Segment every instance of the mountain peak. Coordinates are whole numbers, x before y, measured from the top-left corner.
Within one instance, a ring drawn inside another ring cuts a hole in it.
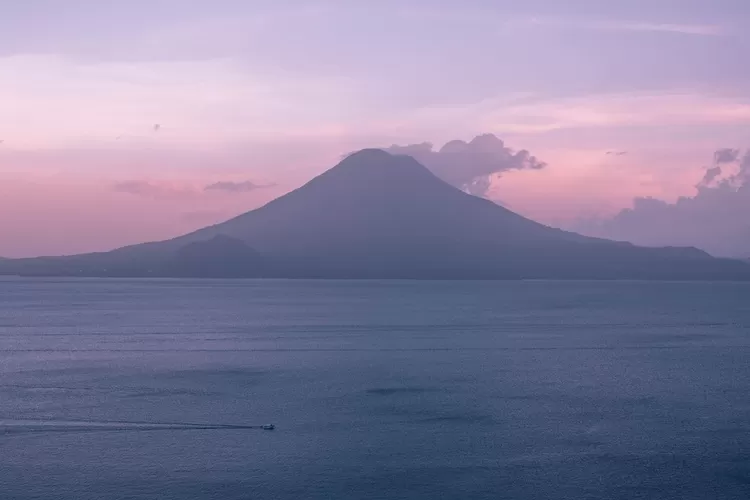
[[[392,155],[382,149],[374,148],[366,148],[352,153],[344,158],[343,162],[366,161],[383,161],[392,156]]]
[[[330,182],[338,179],[338,183],[348,183],[348,190],[357,186],[368,186],[372,188],[379,186],[433,182],[441,182],[427,168],[410,156],[404,155],[393,155],[381,149],[364,149],[351,154],[342,160],[339,164],[312,181],[313,183]]]
[[[354,152],[343,159],[340,163],[324,174],[341,172],[343,171],[352,172],[381,171],[391,167],[395,160],[395,157],[389,153],[381,149],[370,148]]]

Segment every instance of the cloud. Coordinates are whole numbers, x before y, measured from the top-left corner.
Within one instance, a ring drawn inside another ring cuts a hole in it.
[[[714,154],[714,160],[717,165],[728,163],[736,162],[739,158],[740,152],[738,149],[724,148],[717,150]]]
[[[249,140],[278,140],[285,137],[332,135],[337,136],[348,129],[347,114],[340,110],[367,110],[367,99],[363,99],[360,86],[343,77],[327,75],[295,78],[284,75],[250,72],[241,64],[233,60],[118,62],[87,63],[79,60],[50,55],[24,55],[0,58],[0,129],[7,146],[27,150],[80,147],[94,144],[111,147],[139,146],[184,148],[187,144],[201,148],[231,144]],[[65,127],[51,120],[50,116],[66,116]]]
[[[428,142],[403,146],[394,145],[386,149],[389,153],[407,155],[411,156],[431,170],[436,175],[448,183],[477,196],[486,195],[494,175],[510,170],[537,169],[543,168],[547,165],[525,150],[514,151],[507,147],[502,140],[491,134],[477,136],[469,142],[454,140],[447,143],[439,150],[435,150],[432,144]]]
[[[651,23],[623,23],[621,24],[609,23],[601,26],[605,29],[631,31],[670,33],[688,35],[715,36],[725,35],[726,31],[723,27],[715,25],[696,25],[663,23],[659,24]]]
[[[697,187],[705,187],[710,186],[713,181],[722,175],[722,168],[718,165],[707,169],[703,178]]]
[[[229,193],[244,193],[272,186],[270,185],[258,185],[251,181],[236,182],[228,181],[221,181],[205,186],[204,191],[221,191]]]
[[[727,30],[721,26],[709,24],[685,24],[632,22],[614,21],[580,18],[576,19],[564,18],[532,18],[525,24],[565,28],[604,31],[645,32],[700,36],[722,36],[727,34]]]
[[[192,185],[183,183],[179,184],[158,181],[136,180],[115,183],[112,188],[115,192],[128,194],[155,199],[181,199],[197,197],[203,194],[212,192],[237,193],[247,193],[260,189],[273,186],[273,184],[261,185],[248,181],[239,182],[229,181],[220,181],[208,184],[201,189],[197,189]]]
[[[609,94],[596,94],[580,97],[540,100],[496,107],[495,111],[487,110],[482,114],[494,129],[511,132],[541,133],[564,129],[638,127],[702,125],[714,127],[720,125],[737,125],[750,123],[750,100],[680,92],[650,93],[628,92]]]
[[[696,246],[719,256],[740,257],[750,257],[750,220],[747,216],[750,211],[750,150],[742,156],[738,149],[721,149],[714,152],[714,164],[707,167],[701,180],[696,186],[696,195],[681,197],[674,204],[653,198],[634,198],[632,208],[623,210],[612,218],[587,227],[577,227],[581,231],[591,235],[627,241],[646,246]]]
[[[196,191],[188,187],[178,186],[167,183],[159,183],[147,181],[134,180],[116,183],[111,188],[116,192],[158,199],[174,199],[195,196]]]

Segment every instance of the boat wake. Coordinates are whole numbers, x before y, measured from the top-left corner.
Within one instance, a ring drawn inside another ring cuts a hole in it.
[[[45,433],[52,432],[99,432],[103,431],[116,432],[156,431],[163,430],[179,431],[198,430],[274,430],[275,426],[271,424],[257,425],[211,424],[170,422],[112,421],[72,420],[18,419],[0,419],[0,435],[7,434]]]

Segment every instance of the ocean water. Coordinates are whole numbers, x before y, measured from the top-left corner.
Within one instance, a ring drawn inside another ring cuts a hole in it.
[[[210,281],[9,279],[0,281],[0,496],[3,500],[202,499],[750,499],[750,285],[724,283],[556,282]],[[273,432],[252,426],[275,423]]]

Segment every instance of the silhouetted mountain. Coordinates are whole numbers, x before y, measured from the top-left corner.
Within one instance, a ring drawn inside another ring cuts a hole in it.
[[[430,278],[512,279],[529,278],[593,279],[631,278],[646,279],[750,279],[750,265],[739,261],[716,259],[694,248],[641,248],[629,244],[586,237],[540,225],[489,201],[468,195],[440,180],[410,156],[392,156],[382,150],[363,150],[344,159],[341,163],[300,188],[261,207],[233,219],[172,240],[133,246],[106,253],[57,258],[27,259],[0,264],[6,273],[123,276],[258,276],[304,278]]]
[[[122,277],[185,277],[208,278],[261,277],[265,276],[263,256],[240,240],[222,235],[217,235],[205,240],[197,241],[178,246],[153,244],[138,245],[107,252],[58,257],[43,257],[10,261],[5,262],[11,269],[4,269],[0,262],[0,274],[7,274],[9,270],[15,274],[31,276],[75,276],[94,277],[99,276]]]
[[[190,243],[178,249],[163,268],[163,274],[175,276],[205,277],[209,278],[248,277],[255,277],[262,276],[264,272],[264,262],[262,256],[256,251],[240,240],[222,235],[218,235],[208,240]]]

